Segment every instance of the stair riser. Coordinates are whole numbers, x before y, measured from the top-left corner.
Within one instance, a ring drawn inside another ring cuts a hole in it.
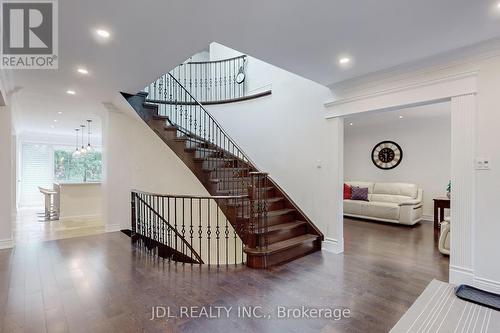
[[[201,150],[197,150],[195,151],[191,151],[192,154],[194,158],[207,158],[209,157],[214,158],[214,157],[218,158],[222,158],[224,157],[224,153],[222,152],[213,151]]]
[[[206,160],[208,161],[199,162],[202,168],[205,169],[219,168],[228,167],[236,167],[236,161],[226,161],[210,160]]]
[[[240,171],[226,170],[222,169],[218,169],[218,170],[210,172],[210,175],[212,179],[225,178],[247,177],[248,177],[249,170],[245,171],[242,170]]]
[[[274,216],[268,216],[267,219],[268,226],[272,226],[284,223],[292,222],[292,221],[296,220],[295,215],[293,212],[291,213]],[[250,224],[249,223],[249,218],[247,217],[243,219],[243,223],[246,225]]]
[[[290,261],[304,256],[308,254],[312,253],[321,249],[321,244],[319,240],[312,241],[301,243],[301,244],[291,248],[286,249],[282,251],[270,254],[266,256],[254,255],[247,254],[247,266],[251,268],[261,269],[262,268],[267,268],[278,265],[283,264]]]
[[[297,227],[290,229],[280,230],[269,232],[267,234],[267,240],[268,244],[271,244],[289,239],[303,235],[307,233],[307,229],[305,225],[300,225],[300,223]],[[257,235],[253,235],[252,243],[248,246],[253,247],[264,245],[266,242],[266,235],[262,234]]]
[[[280,210],[286,208],[284,200],[279,200],[281,201],[275,201],[268,203],[268,211]],[[242,201],[244,202],[240,201],[233,203],[238,206],[239,211],[241,216],[241,209],[244,209],[243,215],[248,215],[249,213],[250,208],[250,204],[248,200],[247,200]],[[254,208],[256,208],[258,204],[254,203]],[[244,206],[243,207],[243,208],[240,207]]]

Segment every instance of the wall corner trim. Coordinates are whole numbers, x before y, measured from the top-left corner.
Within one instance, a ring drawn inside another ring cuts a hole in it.
[[[336,239],[330,238],[327,237],[322,243],[322,250],[328,252],[336,254],[344,253],[344,249],[343,238],[340,242]]]
[[[473,284],[474,286],[480,289],[495,293],[500,294],[500,281],[496,281],[488,279],[475,276],[474,275]]]
[[[105,227],[105,232],[117,232],[121,230],[121,228],[120,224],[106,224]]]
[[[14,247],[14,240],[12,239],[3,239],[5,240],[0,240],[0,250],[6,249],[10,249]]]

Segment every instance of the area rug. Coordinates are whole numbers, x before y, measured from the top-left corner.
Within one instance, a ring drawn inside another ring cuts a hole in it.
[[[461,300],[454,295],[454,286],[437,280],[433,280],[393,328],[390,332],[395,333],[405,332],[418,333],[432,333],[443,332],[463,333],[467,332],[482,333],[496,333],[500,332],[500,312],[495,310]]]

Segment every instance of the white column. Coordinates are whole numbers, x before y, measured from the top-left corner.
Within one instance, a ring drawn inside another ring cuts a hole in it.
[[[344,251],[343,232],[343,187],[344,177],[343,172],[344,150],[344,120],[340,117],[332,118],[326,120],[328,124],[328,130],[332,135],[327,136],[333,140],[329,144],[332,148],[330,163],[333,165],[332,172],[324,181],[328,183],[329,188],[334,189],[332,197],[328,201],[327,209],[334,213],[333,218],[328,224],[326,230],[325,239],[321,247],[326,251],[336,253],[341,253]]]
[[[452,167],[451,174],[452,187],[451,208],[451,230],[450,278],[450,283],[457,284],[465,283],[472,284],[474,273],[473,250],[473,235],[475,219],[475,171],[474,166],[476,138],[475,134],[476,122],[476,94],[467,94],[452,98],[451,105],[452,136],[451,141],[451,163]]]
[[[0,107],[0,249],[9,248],[13,246],[12,231],[11,225],[12,221],[12,176],[12,142],[12,127],[10,109],[7,107]]]

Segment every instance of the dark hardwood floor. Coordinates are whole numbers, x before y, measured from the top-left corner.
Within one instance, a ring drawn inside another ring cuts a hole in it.
[[[287,264],[267,270],[252,270],[243,266],[217,269],[186,266],[159,261],[132,248],[128,237],[120,232],[19,246],[12,250],[0,250],[0,332],[281,332],[386,332],[394,325],[433,278],[447,282],[448,270],[448,258],[437,253],[432,223],[425,222],[413,227],[408,227],[345,219],[345,253],[340,255],[318,252]],[[162,319],[150,320],[152,306],[170,307],[171,311],[177,313],[181,306],[210,306],[233,306],[229,319]],[[277,306],[302,306],[318,308],[350,308],[351,318],[336,321],[331,319],[276,319]],[[272,319],[236,319],[236,306],[262,306],[263,310],[257,313],[273,313]]]

